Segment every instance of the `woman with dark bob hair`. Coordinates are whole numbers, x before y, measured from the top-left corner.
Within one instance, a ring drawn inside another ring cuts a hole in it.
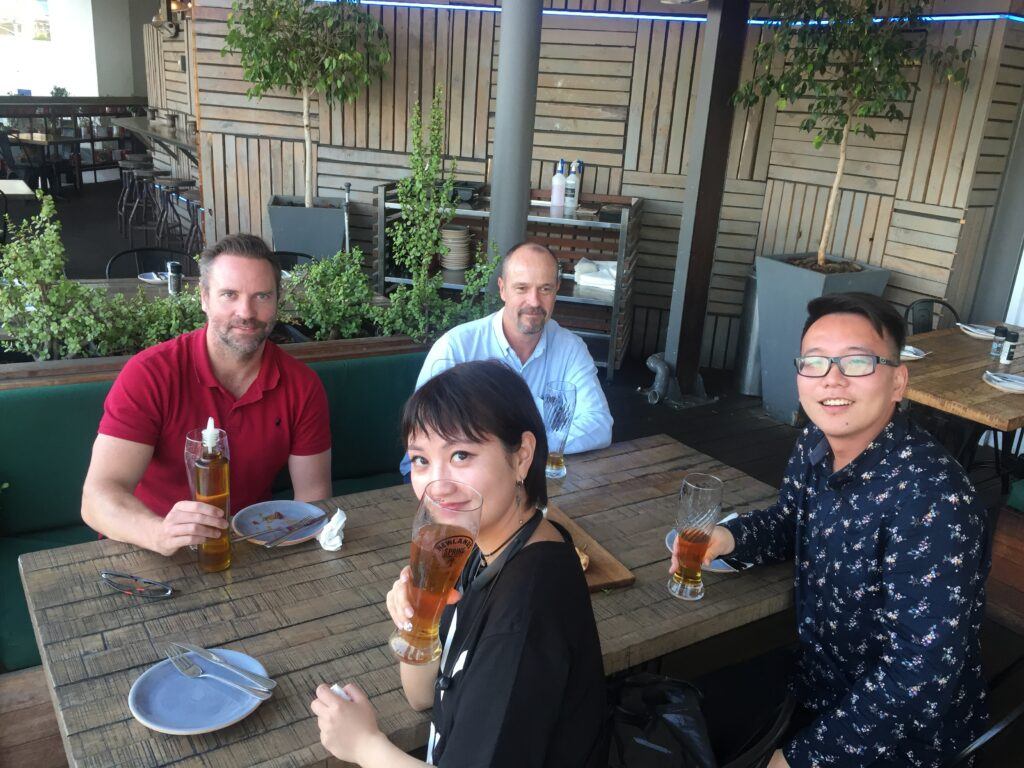
[[[544,469],[548,453],[544,426],[528,387],[518,375],[497,361],[461,363],[428,381],[406,402],[401,428],[412,464],[412,486],[418,498],[432,480],[457,480],[473,486],[484,498],[478,539],[442,617],[439,636],[444,650],[439,660],[423,666],[399,664],[405,696],[415,710],[433,709],[426,764],[453,768],[510,766],[580,768],[607,764],[601,737],[605,698],[602,658],[587,585],[569,534],[542,516],[547,497]],[[368,768],[424,765],[389,742],[378,728],[375,710],[357,685],[343,687],[351,702],[321,685],[311,706],[319,721],[321,742],[335,757]],[[387,610],[400,629],[413,617],[409,601],[410,568],[405,567],[387,595]]]

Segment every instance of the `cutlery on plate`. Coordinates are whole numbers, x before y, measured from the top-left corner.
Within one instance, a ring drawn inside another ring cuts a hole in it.
[[[304,529],[320,523],[326,519],[326,515],[323,514],[307,521],[301,521],[290,527],[278,536],[263,543],[263,548],[273,548],[295,533]]]
[[[232,538],[232,542],[239,542],[248,540],[262,536],[274,536],[279,535],[283,536],[289,534],[306,527],[322,519],[324,514],[308,516],[297,522],[283,528],[266,529],[241,536]]]
[[[177,654],[168,646],[164,653],[178,672],[184,676],[193,679],[208,678],[240,690],[249,695],[261,700],[268,700],[272,695],[270,691],[238,683],[206,673],[196,664],[188,658],[186,654]]]
[[[267,690],[273,689],[276,685],[276,681],[264,676],[237,666],[223,659],[214,652],[191,643],[174,641],[171,644],[187,651],[191,651],[201,658],[223,667],[247,679],[255,685]]]

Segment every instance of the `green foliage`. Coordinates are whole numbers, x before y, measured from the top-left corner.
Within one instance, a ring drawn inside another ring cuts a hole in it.
[[[929,10],[927,0],[766,0],[765,15],[780,21],[772,36],[757,45],[753,55],[757,76],[741,85],[734,97],[736,103],[749,107],[775,95],[780,109],[799,100],[808,100],[808,115],[799,128],[813,134],[817,149],[826,143],[841,144],[846,125],[851,133],[863,133],[874,140],[876,136],[868,118],[881,118],[892,121],[905,119],[904,110],[920,86],[909,77],[926,60],[952,82],[964,85],[973,49],[959,50],[954,44],[940,49],[929,45],[921,17]],[[785,67],[772,66],[776,58],[785,61]]]
[[[196,328],[204,323],[197,289],[185,289],[181,295],[147,299],[141,292],[132,298],[121,295],[108,296],[102,291],[67,279],[64,273],[65,253],[52,199],[40,192],[41,212],[15,227],[0,259],[0,322],[10,338],[3,342],[6,348],[28,354],[39,360],[75,357],[129,354]]]
[[[67,89],[59,86],[54,86],[51,91],[50,97],[68,97],[69,93]]]
[[[372,304],[373,292],[368,278],[362,267],[363,254],[357,246],[350,253],[340,252],[331,258],[300,265],[294,270],[287,300],[282,296],[282,305],[293,307],[292,317],[311,330],[316,340],[353,338],[367,335],[373,316]]]

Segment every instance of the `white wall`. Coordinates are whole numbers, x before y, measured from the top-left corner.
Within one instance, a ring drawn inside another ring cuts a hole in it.
[[[92,24],[95,47],[97,82],[97,94],[101,96],[133,96],[134,86],[132,47],[129,0],[92,0]]]
[[[53,86],[61,86],[74,96],[98,96],[97,85],[96,54],[93,37],[92,0],[49,0],[50,41],[33,40],[26,37],[0,37],[0,94],[15,92],[19,89],[30,89],[33,95],[49,96]],[[28,25],[38,13],[38,7],[34,0],[0,0],[0,16],[14,12]]]
[[[1019,265],[1012,293],[1010,299],[1010,303],[1005,321],[1014,325],[1024,325],[1024,269]],[[1024,265],[1024,254],[1022,254],[1020,263]]]

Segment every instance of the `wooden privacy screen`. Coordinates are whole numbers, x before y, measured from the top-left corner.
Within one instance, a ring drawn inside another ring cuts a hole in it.
[[[1024,25],[1006,21],[929,24],[927,34],[936,45],[975,46],[966,89],[950,85],[927,65],[914,74],[921,89],[904,108],[910,119],[900,123],[876,122],[878,139],[853,138],[832,252],[892,269],[888,297],[901,306],[923,295],[944,296],[963,309],[971,301],[1020,104],[1024,77]],[[584,192],[644,198],[631,349],[643,356],[664,344],[688,156],[687,136],[699,77],[702,24],[546,16],[543,27],[532,167],[532,186],[547,187],[558,157],[585,161]],[[353,183],[355,243],[371,248],[374,187],[406,174],[409,146],[408,121],[413,104],[427,102],[436,84],[446,87],[447,149],[461,179],[486,180],[492,150],[497,64],[501,40],[500,13],[374,7],[392,42],[393,57],[385,79],[369,87],[354,104],[329,108],[319,104],[313,117],[317,194],[340,197],[345,180]],[[815,247],[837,151],[833,146],[816,150],[798,127],[807,105],[801,102],[779,111],[774,103],[738,110],[729,142],[729,164],[705,331],[704,364],[727,368],[733,363],[746,274],[756,254]],[[236,57],[221,55],[230,0],[196,0],[186,35],[193,40],[197,87],[191,98],[200,120],[204,205],[215,210],[208,238],[243,229],[270,236],[265,204],[273,193],[303,193],[300,100],[283,91],[250,102]],[[147,60],[165,63],[150,75],[150,99],[160,107],[180,97],[184,85],[169,69],[167,51],[180,42],[147,36]],[[559,0],[545,4],[570,9],[683,13],[683,9],[646,0]],[[771,28],[751,26],[743,59],[742,77],[752,75],[751,49]]]

